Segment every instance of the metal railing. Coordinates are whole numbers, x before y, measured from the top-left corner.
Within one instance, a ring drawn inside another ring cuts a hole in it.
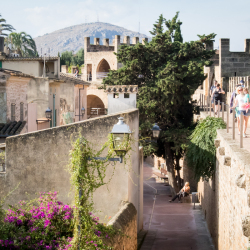
[[[102,79],[107,77],[107,74],[110,72],[97,72],[96,75],[96,79]]]
[[[242,79],[244,82],[244,86],[248,88],[249,88],[249,76],[246,76],[242,77],[229,77],[229,90],[227,90],[231,93],[234,92],[235,88],[238,84],[242,84],[240,82]]]
[[[87,108],[87,112],[88,118],[95,117],[103,115],[107,115],[107,109],[105,108]]]
[[[220,114],[222,119],[226,124],[226,129],[228,134],[229,132],[229,128],[230,120],[231,118],[232,123],[232,139],[235,140],[235,108],[229,108],[231,107],[227,104],[226,104],[223,102],[218,101],[218,110],[216,115],[215,110],[215,105],[212,112],[211,96],[205,96],[204,94],[200,94],[200,98],[197,102],[202,110],[211,116],[220,118]],[[243,148],[243,128],[244,116],[242,111],[240,114],[240,148]],[[230,118],[230,116],[230,109],[232,109],[232,114]],[[225,118],[226,116],[226,120]]]

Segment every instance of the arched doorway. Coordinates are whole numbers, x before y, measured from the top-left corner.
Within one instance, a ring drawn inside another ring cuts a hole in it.
[[[96,79],[102,79],[106,77],[109,72],[110,67],[108,63],[105,59],[102,59],[99,63],[97,67],[96,75]]]
[[[94,95],[88,95],[87,98],[87,117],[89,118],[98,117],[96,116],[106,115],[107,113],[103,102],[98,96]]]

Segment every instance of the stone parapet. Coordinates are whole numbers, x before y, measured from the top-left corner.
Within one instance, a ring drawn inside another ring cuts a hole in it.
[[[127,249],[132,250],[136,250],[137,248],[137,224],[136,220],[137,216],[137,212],[136,209],[132,203],[126,203],[113,218],[109,221],[108,226],[112,226],[116,229],[120,230],[121,233],[117,234],[116,236],[109,240],[108,245],[109,245],[115,250]]]
[[[250,198],[250,161],[249,163],[250,153],[245,149],[239,147],[239,143],[232,139],[225,129],[217,130],[217,137],[215,141],[216,147],[216,170],[214,176],[207,181],[200,180],[198,184],[198,195],[208,226],[209,230],[214,241],[217,250],[232,249],[247,249],[249,246],[250,229],[249,225],[250,211],[250,206],[249,202]]]

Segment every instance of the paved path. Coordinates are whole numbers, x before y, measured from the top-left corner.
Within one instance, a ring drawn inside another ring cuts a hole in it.
[[[165,185],[164,183],[158,183],[154,177],[151,178],[153,170],[156,171],[149,164],[145,163],[144,164],[144,229],[149,231],[140,250],[214,250],[210,236],[207,229],[205,221],[198,204],[194,211],[192,204],[174,202],[169,204],[168,200],[171,199],[171,194],[170,187]],[[157,190],[158,195],[154,195],[156,190]]]

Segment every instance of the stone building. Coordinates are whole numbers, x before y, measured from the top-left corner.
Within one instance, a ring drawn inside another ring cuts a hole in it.
[[[223,87],[226,92],[228,91],[228,87],[229,77],[241,77],[250,75],[250,39],[245,39],[244,47],[245,47],[243,52],[234,52],[230,51],[230,39],[222,38],[219,41],[219,49],[211,60],[214,62],[212,66],[208,67],[204,67],[204,73],[207,74],[207,77],[203,84],[203,90],[204,90],[203,94],[208,95],[211,86],[216,79]],[[210,46],[206,46],[206,49],[210,50],[213,49],[213,44]]]
[[[87,87],[91,84],[82,80],[62,74],[60,74],[60,58],[56,57],[36,58],[8,57],[5,53],[2,45],[0,48],[0,102],[1,106],[0,111],[1,115],[0,119],[0,123],[5,124],[15,121],[27,122],[20,133],[24,133],[34,131],[51,127],[53,125],[58,126],[86,119],[88,114],[82,114],[82,108],[87,108]],[[45,117],[45,111],[49,106],[52,111],[52,119],[50,120]],[[3,135],[6,136],[6,130]]]
[[[87,103],[88,113],[90,117],[91,110],[95,109],[104,110],[108,108],[108,98],[106,94],[103,89],[98,89],[101,85],[102,81],[107,75],[110,70],[116,70],[120,68],[122,64],[118,62],[115,53],[117,53],[121,45],[126,45],[133,46],[139,42],[139,38],[135,36],[132,40],[132,43],[130,43],[130,36],[125,36],[122,43],[120,36],[116,35],[113,41],[112,45],[110,45],[109,39],[103,39],[103,45],[100,45],[100,38],[94,38],[94,45],[90,44],[90,37],[85,37],[84,44],[84,58],[85,66],[82,70],[82,79],[91,83],[88,89],[87,94]],[[142,41],[143,45],[148,39],[143,37]]]
[[[110,114],[115,113],[134,108],[136,108],[136,98],[138,91],[138,86],[136,85],[117,85],[115,86],[108,86],[107,85],[105,93],[106,92],[108,96],[108,114]]]

